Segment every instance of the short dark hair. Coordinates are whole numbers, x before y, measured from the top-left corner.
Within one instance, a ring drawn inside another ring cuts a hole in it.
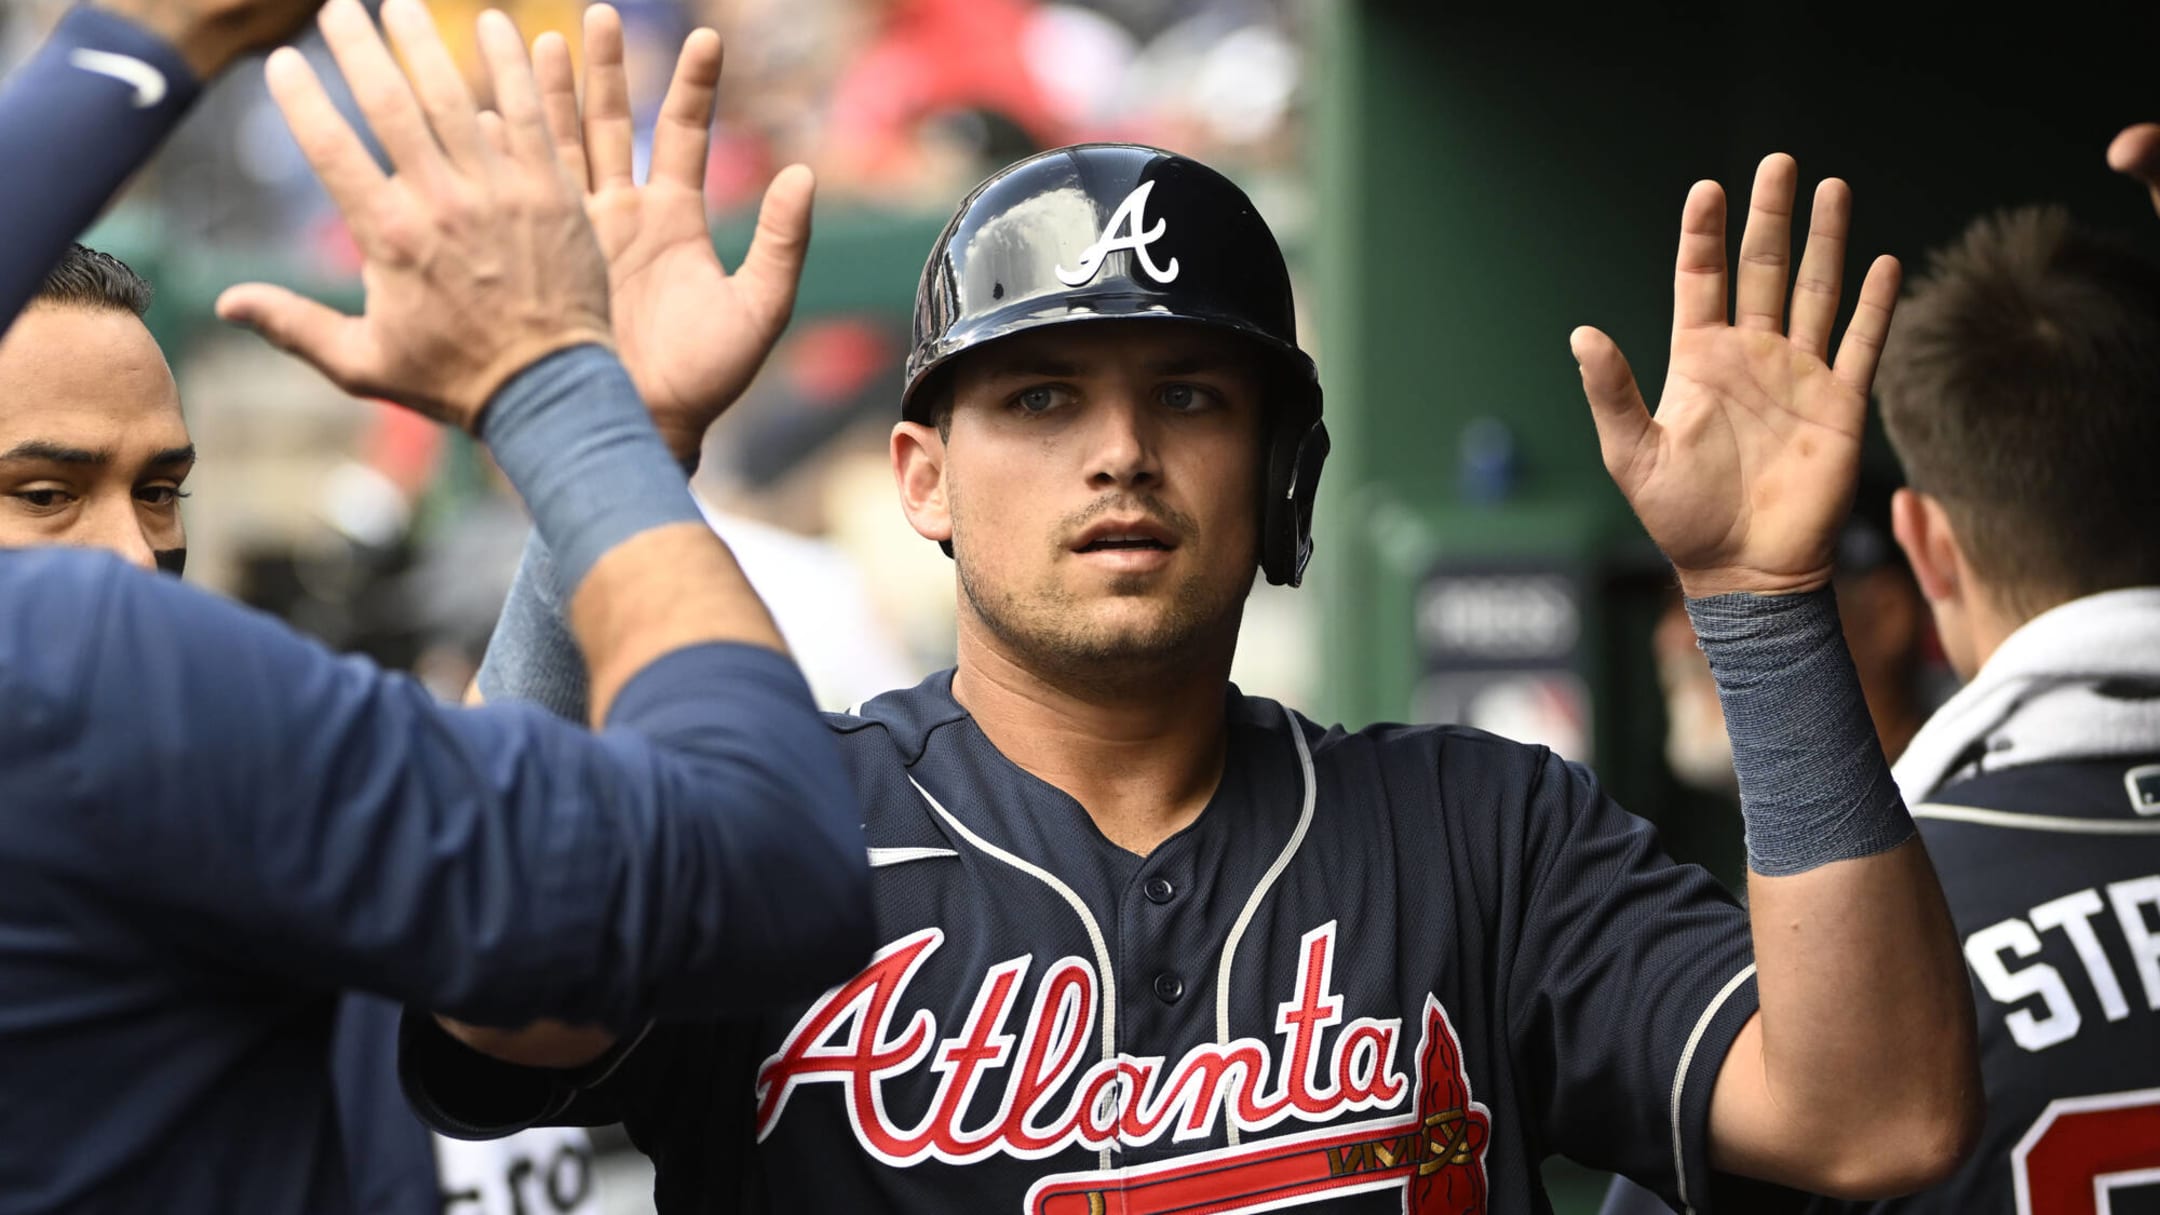
[[[32,302],[100,310],[127,311],[138,317],[145,315],[153,297],[153,289],[148,282],[117,257],[76,244],[72,244],[45,278]]]
[[[2026,208],[1980,218],[1956,242],[1932,254],[1926,276],[1912,286],[1896,311],[1876,381],[1887,433],[1913,487],[1940,500],[1968,559],[2013,613],[2026,618],[2059,602],[2113,588],[2160,583],[2160,546],[2150,530],[2160,515],[2160,478],[2153,474],[2153,453],[2160,450],[2160,267],[2114,240],[2077,227],[2060,208]]]

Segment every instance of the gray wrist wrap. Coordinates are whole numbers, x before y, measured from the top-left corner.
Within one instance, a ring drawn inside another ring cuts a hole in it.
[[[1733,594],[1687,600],[1686,608],[1717,683],[1738,778],[1750,869],[1765,876],[1794,875],[1831,862],[1882,853],[1912,836],[1915,828],[1890,774],[1841,631],[1834,596],[1828,588],[1800,595],[1772,596]]]
[[[475,680],[488,703],[532,702],[563,718],[582,723],[588,715],[588,678],[580,650],[565,625],[551,558],[537,531],[529,536],[521,561]]]
[[[523,370],[494,395],[481,418],[480,435],[523,498],[556,563],[556,587],[565,603],[602,554],[638,533],[670,523],[701,520],[678,466],[655,431],[635,388],[618,359],[602,347],[585,345],[554,353]]]

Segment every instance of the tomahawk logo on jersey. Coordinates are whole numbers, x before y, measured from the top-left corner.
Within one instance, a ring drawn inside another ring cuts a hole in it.
[[[1618,810],[1581,771],[1538,749],[1448,726],[1326,732],[1268,700],[1231,695],[1229,755],[1221,787],[1198,821],[1144,858],[1111,845],[1072,799],[1005,760],[955,701],[946,674],[833,720],[866,801],[883,950],[852,982],[756,1023],[661,1026],[584,1092],[564,1085],[511,1116],[505,1080],[534,1076],[468,1055],[439,1066],[440,1051],[408,1051],[409,1080],[438,1124],[478,1133],[543,1116],[566,1122],[621,1120],[656,1163],[661,1209],[974,1211],[1040,1214],[1261,1211],[1475,1213],[1536,1209],[1537,1162],[1554,1151],[1651,1178],[1705,1210],[1708,1093],[1732,1038],[1755,1008],[1745,917],[1703,873],[1666,862],[1646,825]]]

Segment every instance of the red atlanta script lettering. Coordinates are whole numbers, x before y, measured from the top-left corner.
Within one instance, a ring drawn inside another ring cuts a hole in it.
[[[1173,1142],[1209,1137],[1222,1116],[1242,1131],[1260,1131],[1288,1119],[1324,1124],[1350,1113],[1398,1106],[1410,1089],[1396,1062],[1402,1019],[1343,1018],[1343,1000],[1331,991],[1336,922],[1330,921],[1302,937],[1294,994],[1276,1008],[1274,1027],[1282,1039],[1281,1063],[1268,1043],[1252,1037],[1196,1046],[1177,1061],[1120,1054],[1097,1030],[1100,988],[1091,962],[1068,955],[1047,968],[1016,1035],[1007,1029],[1032,960],[1025,956],[1000,963],[986,973],[958,1032],[943,1038],[930,1010],[899,1013],[908,986],[945,940],[941,929],[926,929],[887,945],[864,972],[814,1003],[757,1074],[758,1138],[769,1136],[798,1087],[816,1084],[840,1085],[847,1115],[865,1149],[886,1164],[904,1167],[928,1159],[964,1164],[999,1153],[1022,1159],[1042,1158],[1072,1146],[1147,1145],[1168,1132]],[[926,1066],[939,1077],[927,1109],[897,1110],[888,1105],[888,1085]],[[964,1124],[978,1091],[988,1085],[1001,1094],[995,1114],[977,1126]]]

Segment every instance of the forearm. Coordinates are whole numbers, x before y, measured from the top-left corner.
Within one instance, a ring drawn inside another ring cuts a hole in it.
[[[589,721],[589,680],[582,654],[564,621],[567,614],[556,585],[556,574],[544,542],[536,531],[529,536],[467,699],[473,703],[503,703],[518,701],[535,704],[569,721]]]
[[[1978,1110],[1972,1009],[1961,956],[1938,884],[1901,801],[1869,719],[1829,591],[1782,597],[1725,596],[1688,602],[1724,704],[1748,827],[1751,917],[1762,1011],[1721,1075],[1713,1108],[1713,1143],[1734,1170],[1823,1191],[1896,1188],[1908,1178],[1898,1168],[1930,1169],[1964,1136]],[[1870,1096],[1857,1106],[1850,1094],[1864,1089]]]
[[[521,593],[527,597],[552,592],[569,600],[568,620],[590,675],[587,711],[593,722],[603,721],[620,687],[652,660],[674,649],[711,642],[739,642],[784,651],[778,631],[724,545],[703,522],[675,460],[653,430],[632,383],[611,354],[589,347],[553,356],[516,377],[488,408],[482,431],[533,512],[537,530],[554,560],[553,586],[541,587],[529,565]],[[567,476],[558,454],[571,443],[588,459]],[[535,617],[545,623],[541,604],[532,604]]]
[[[149,30],[108,12],[83,7],[66,15],[50,39],[0,87],[0,157],[20,166],[52,166],[56,171],[18,172],[0,184],[0,213],[8,217],[7,253],[0,255],[0,328],[4,328],[36,293],[44,277],[71,240],[78,237],[130,175],[140,168],[188,109],[199,91],[196,75],[173,47]]]
[[[860,966],[870,951],[868,871],[859,804],[802,677],[783,657],[757,646],[698,645],[658,658],[625,687],[604,735],[517,706],[475,711],[443,707],[413,682],[331,654],[269,620],[165,579],[143,578],[104,556],[49,549],[0,559],[0,604],[41,609],[0,613],[0,751],[0,804],[29,803],[65,789],[62,812],[38,817],[35,856],[59,880],[139,910],[143,928],[170,949],[311,987],[364,989],[492,1026],[549,1016],[623,1031],[653,1018],[724,1015],[815,993]],[[54,612],[79,624],[61,636],[37,624]]]
[[[1753,1030],[1763,1082],[1757,1096],[1719,1083],[1711,1110],[1714,1128],[1723,1112],[1781,1128],[1775,1154],[1751,1153],[1743,1136],[1729,1139],[1740,1151],[1712,1156],[1717,1167],[1842,1196],[1879,1197],[1928,1185],[1964,1151],[1981,1111],[1971,994],[1951,921],[1922,842],[1915,836],[1888,852],[1831,863],[1795,876],[1748,878],[1761,1013]],[[1719,1109],[1722,1101],[1755,1107]]]
[[[603,1027],[542,1020],[520,1028],[506,1029],[474,1026],[437,1013],[435,1020],[442,1028],[466,1047],[502,1061],[526,1067],[564,1069],[580,1067],[600,1059],[619,1039]]]

